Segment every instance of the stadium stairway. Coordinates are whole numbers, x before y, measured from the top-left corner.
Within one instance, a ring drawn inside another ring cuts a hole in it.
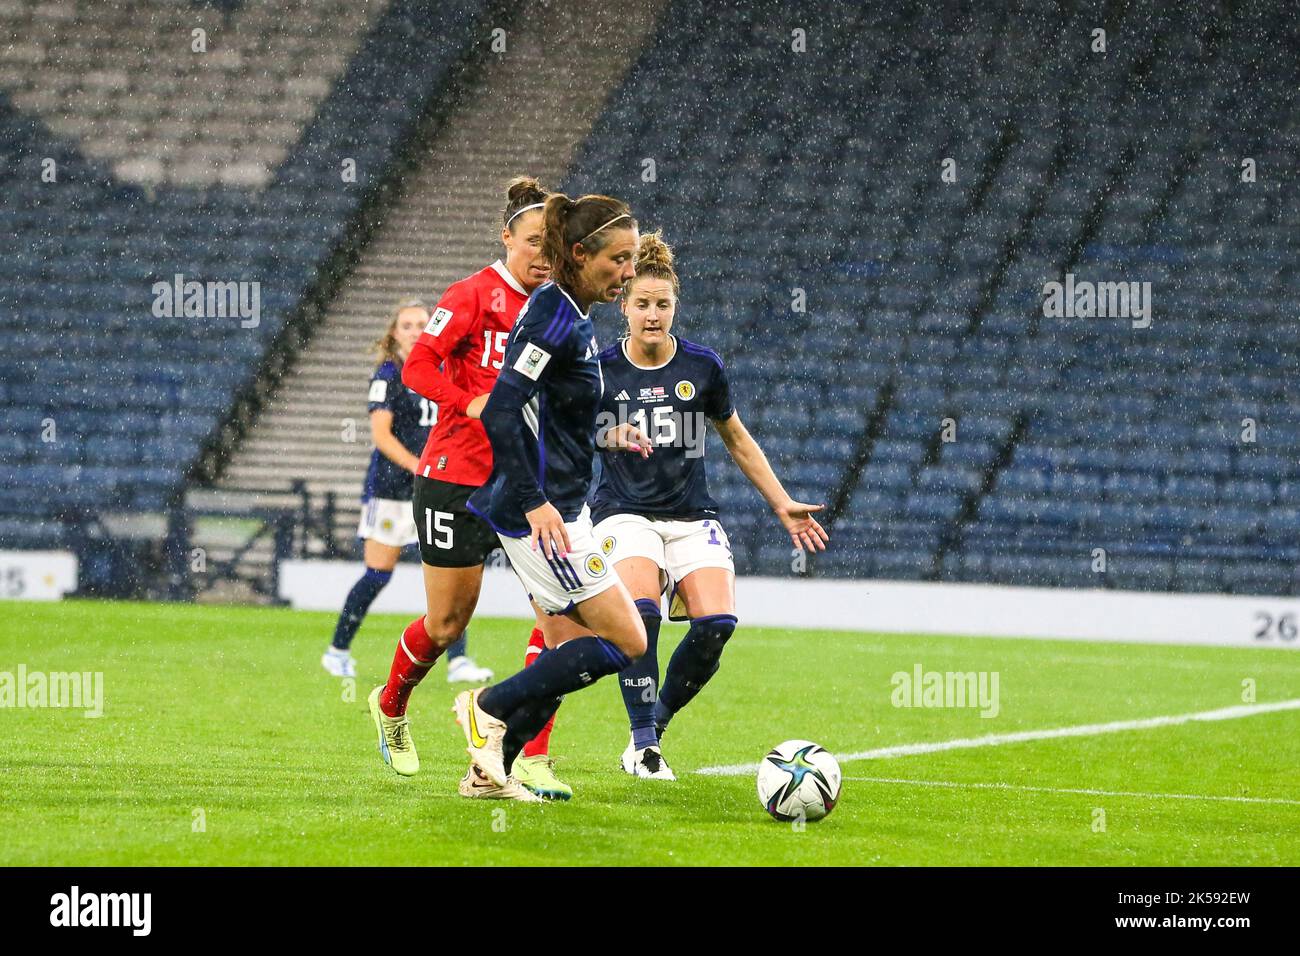
[[[398,299],[419,295],[432,305],[446,286],[478,269],[500,255],[499,218],[505,183],[516,174],[536,175],[546,185],[558,184],[606,103],[608,91],[617,88],[655,22],[662,4],[656,2],[603,12],[593,25],[590,5],[562,1],[538,6],[507,29],[505,51],[488,54],[482,69],[464,76],[449,113],[419,150],[423,156],[407,175],[391,207],[280,387],[238,448],[213,489],[191,488],[186,497],[191,505],[239,510],[242,505],[292,505],[302,499],[290,491],[295,480],[304,480],[313,509],[331,495],[336,503],[334,540],[349,546],[355,540],[360,489],[372,448],[366,411],[366,387],[375,362],[371,350]],[[272,558],[269,538],[243,555],[240,577],[260,575]],[[307,543],[308,553],[327,553],[327,537],[315,533]],[[572,57],[584,63],[581,82],[565,67]]]

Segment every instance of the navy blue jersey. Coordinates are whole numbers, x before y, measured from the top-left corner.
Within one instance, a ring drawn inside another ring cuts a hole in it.
[[[591,480],[594,451],[594,424],[603,387],[593,326],[588,316],[580,312],[571,296],[552,281],[535,290],[516,320],[508,340],[503,367],[481,417],[493,450],[494,468],[488,482],[471,496],[467,506],[502,534],[519,538],[530,532],[525,513],[549,501],[567,522],[575,519],[582,510]]]
[[[708,493],[704,463],[706,419],[725,420],[735,413],[722,360],[710,349],[674,336],[675,351],[668,363],[652,368],[637,367],[627,356],[625,341],[606,349],[598,355],[606,387],[597,421],[597,434],[627,421],[637,426],[654,441],[654,452],[647,460],[634,453],[601,449],[601,474],[592,498],[592,517],[597,522],[613,514],[627,513],[692,521],[717,515],[718,506]]]
[[[401,378],[401,366],[387,359],[375,371],[370,384],[368,411],[384,410],[392,413],[392,431],[401,444],[414,455],[419,456],[424,447],[431,427],[437,420],[437,405],[403,385]],[[366,478],[362,501],[374,498],[408,500],[412,498],[413,474],[390,460],[376,448],[373,452]]]

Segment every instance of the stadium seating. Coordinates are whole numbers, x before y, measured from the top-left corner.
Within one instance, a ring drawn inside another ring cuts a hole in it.
[[[661,226],[680,256],[684,284],[677,331],[723,354],[741,414],[796,497],[827,503],[834,547],[808,565],[818,575],[1279,594],[1300,594],[1300,365],[1297,188],[1297,24],[1283,5],[834,4],[670,2],[654,34],[580,150],[564,188],[626,196],[646,228]],[[156,508],[176,492],[186,467],[344,233],[366,187],[387,168],[394,146],[439,83],[482,3],[300,4],[299,17],[269,17],[260,2],[139,3],[162,24],[208,30],[214,70],[196,78],[182,53],[97,66],[96,57],[139,47],[129,20],[73,0],[8,0],[0,21],[19,40],[0,65],[0,143],[19,169],[0,201],[0,541],[53,543],[58,512],[79,507]],[[756,494],[715,443],[711,479],[742,573],[790,573],[792,549]],[[153,317],[150,286],[172,276],[261,281],[261,324]],[[1150,282],[1153,320],[1046,316],[1043,285],[1069,274],[1087,282]],[[72,23],[94,23],[103,41],[72,52],[64,40]],[[340,156],[357,159],[358,182],[340,181]],[[618,334],[613,310],[600,317],[602,339]],[[41,181],[43,159],[55,160],[58,185]],[[1095,28],[1107,30],[1106,52],[1091,49]]]
[[[1294,23],[1275,9],[1228,12],[1223,22],[1203,10],[1137,4],[1106,17],[1084,4],[1062,15],[1057,5],[839,6],[814,11],[791,1],[742,8],[679,0],[593,134],[568,186],[626,195],[647,226],[662,226],[684,266],[680,333],[717,348],[727,358],[742,414],[795,496],[832,504],[834,548],[811,565],[820,574],[1077,586],[1296,593],[1300,336],[1294,334],[1296,181],[1281,172],[1296,145]],[[1069,271],[1082,279],[1151,281],[1155,318],[1148,329],[1122,319],[1044,317],[1042,284]],[[714,480],[742,572],[790,573],[791,549],[741,475],[715,463]],[[1245,155],[1270,173],[1247,185],[1238,176]],[[1089,50],[1092,28],[1110,31],[1106,55]],[[1226,92],[1236,82],[1250,85],[1249,111]],[[956,160],[956,182],[939,178],[944,158]]]
[[[19,40],[0,67],[0,146],[15,160],[0,205],[0,540],[11,546],[55,546],[62,540],[58,515],[71,509],[158,509],[177,495],[188,467],[239,389],[250,384],[266,349],[342,237],[365,192],[385,171],[401,138],[432,94],[446,83],[486,4],[481,0],[395,0],[384,5],[337,2],[187,4],[150,0],[132,5],[16,0],[0,6],[0,26]],[[190,280],[259,282],[258,324],[236,318],[171,318],[155,315],[153,285],[180,273]],[[208,53],[191,52],[191,30],[207,30]],[[356,180],[342,176],[344,159],[355,160]],[[196,70],[191,57],[211,57]],[[158,28],[141,34],[144,18]]]

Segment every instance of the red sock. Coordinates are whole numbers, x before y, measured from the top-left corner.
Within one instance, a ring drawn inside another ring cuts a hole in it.
[[[523,749],[523,755],[529,757],[548,754],[550,737],[555,721],[554,714],[539,733],[530,741],[526,743]],[[538,657],[545,645],[543,632],[535,627],[531,633],[525,659],[525,667],[530,666]]]
[[[397,647],[388,680],[380,696],[380,710],[389,717],[398,717],[405,714],[410,694],[430,670],[443,651],[428,635],[424,625],[424,615],[408,624]]]
[[[543,631],[536,627],[532,630],[526,651],[524,666],[526,667],[532,664],[536,657],[545,648],[545,641]]]

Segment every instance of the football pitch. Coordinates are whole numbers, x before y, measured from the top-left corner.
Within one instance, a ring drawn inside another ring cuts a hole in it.
[[[364,697],[385,675],[404,617],[372,615],[352,648],[360,664],[355,689],[326,674],[317,663],[334,625],[331,614],[274,609],[72,601],[6,604],[0,631],[0,677],[75,672],[103,673],[103,716],[87,718],[81,709],[4,705],[0,710],[0,865],[1300,865],[1300,709],[1266,706],[1300,700],[1300,658],[1288,651],[801,631],[745,626],[744,614],[715,680],[673,723],[663,751],[680,778],[677,784],[634,780],[616,766],[629,734],[614,679],[567,698],[552,739],[558,774],[576,788],[573,802],[536,805],[460,799],[455,787],[467,764],[442,664],[414,694],[410,714],[423,769],[415,778],[399,778],[381,763]],[[801,826],[772,821],[758,804],[750,765],[788,738],[811,738],[839,756],[845,779],[839,805],[826,820]],[[895,674],[923,672],[997,674],[997,707],[897,706]],[[521,663],[529,626],[526,622],[479,619],[471,627],[471,653],[504,678]],[[662,669],[683,630],[667,624],[659,652]]]

